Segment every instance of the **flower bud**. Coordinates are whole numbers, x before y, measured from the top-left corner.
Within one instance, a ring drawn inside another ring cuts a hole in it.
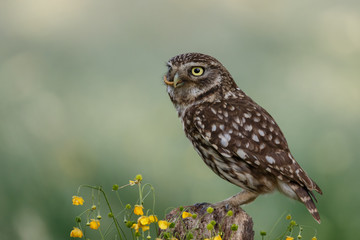
[[[114,217],[113,213],[109,212],[108,215],[109,218],[113,218]]]
[[[81,217],[76,217],[75,220],[76,222],[80,223],[81,221]]]
[[[125,227],[131,228],[134,223],[135,222],[129,221],[127,221],[125,225],[127,226]]]
[[[210,231],[214,229],[214,224],[213,226],[210,222],[207,226],[207,229]]]
[[[117,191],[119,189],[119,185],[115,184],[112,186],[112,190],[115,191]]]
[[[211,213],[215,210],[211,207],[208,207],[207,210],[208,213]]]
[[[197,217],[197,214],[193,214],[192,217],[194,219],[198,218]]]
[[[262,236],[266,236],[268,234],[264,231],[260,231],[260,235]]]
[[[136,175],[135,179],[139,181],[139,182],[142,181],[143,178],[141,174],[137,174],[139,175]]]
[[[216,221],[214,220],[213,219],[210,223],[214,226],[216,225]]]
[[[131,209],[131,205],[129,204],[128,204],[124,207],[127,209]]]
[[[230,216],[228,217],[233,216],[233,212],[234,211],[230,210],[227,212],[227,216]]]
[[[91,210],[96,210],[96,205],[92,205],[91,208]]]
[[[237,231],[238,229],[238,225],[234,224],[231,226],[231,230],[233,231]]]
[[[186,239],[193,239],[194,237],[192,233],[190,232],[189,232],[186,237]]]

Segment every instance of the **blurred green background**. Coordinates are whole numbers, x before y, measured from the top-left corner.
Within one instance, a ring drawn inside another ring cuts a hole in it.
[[[110,194],[113,183],[124,184],[138,173],[142,173],[145,182],[151,182],[156,189],[157,209],[160,216],[168,207],[205,202],[217,202],[237,193],[240,189],[219,178],[202,162],[184,135],[180,121],[166,93],[162,78],[167,69],[164,64],[169,58],[180,53],[196,51],[214,56],[225,65],[243,90],[272,114],[284,132],[294,156],[301,165],[322,188],[324,195],[319,197],[318,207],[322,218],[322,224],[318,225],[302,205],[277,193],[261,197],[243,208],[253,217],[257,239],[259,230],[269,231],[283,213],[291,213],[298,222],[316,228],[320,239],[356,239],[360,222],[359,160],[360,80],[360,1],[283,1],[198,0],[194,1],[144,0],[110,0],[104,1],[86,0],[39,0],[25,1],[1,0],[0,6],[0,239],[40,240],[67,239],[80,209],[71,205],[71,198],[80,184],[102,185]],[[129,191],[124,197],[125,202],[133,202],[138,193]]]

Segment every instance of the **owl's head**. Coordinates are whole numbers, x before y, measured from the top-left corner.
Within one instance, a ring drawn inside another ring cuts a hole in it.
[[[164,81],[167,86],[167,90],[170,97],[175,106],[180,105],[184,106],[192,103],[196,101],[210,101],[217,97],[223,95],[224,91],[228,91],[232,88],[236,88],[236,85],[229,73],[226,69],[219,61],[212,57],[201,53],[187,53],[178,55],[172,58],[167,62],[168,70],[167,74],[164,77]]]

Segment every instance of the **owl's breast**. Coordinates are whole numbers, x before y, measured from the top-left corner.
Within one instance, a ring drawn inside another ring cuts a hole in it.
[[[188,118],[184,114],[183,124],[184,130],[187,137],[191,142],[194,148],[203,160],[206,165],[215,173],[222,178],[244,189],[259,193],[270,192],[275,188],[274,182],[270,179],[268,179],[267,175],[256,169],[238,157],[220,153],[216,145],[211,144],[197,129],[195,124],[190,120],[193,118]]]

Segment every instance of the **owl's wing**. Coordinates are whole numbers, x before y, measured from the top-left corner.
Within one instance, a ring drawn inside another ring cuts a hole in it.
[[[245,95],[246,99],[242,98],[227,99],[227,101],[205,104],[193,114],[195,127],[201,135],[203,139],[211,145],[224,157],[245,161],[251,166],[265,170],[272,174],[281,180],[287,182],[294,181],[310,190],[315,190],[321,193],[320,189],[308,176],[305,172],[294,159],[289,150],[286,139],[278,126],[269,113]]]

